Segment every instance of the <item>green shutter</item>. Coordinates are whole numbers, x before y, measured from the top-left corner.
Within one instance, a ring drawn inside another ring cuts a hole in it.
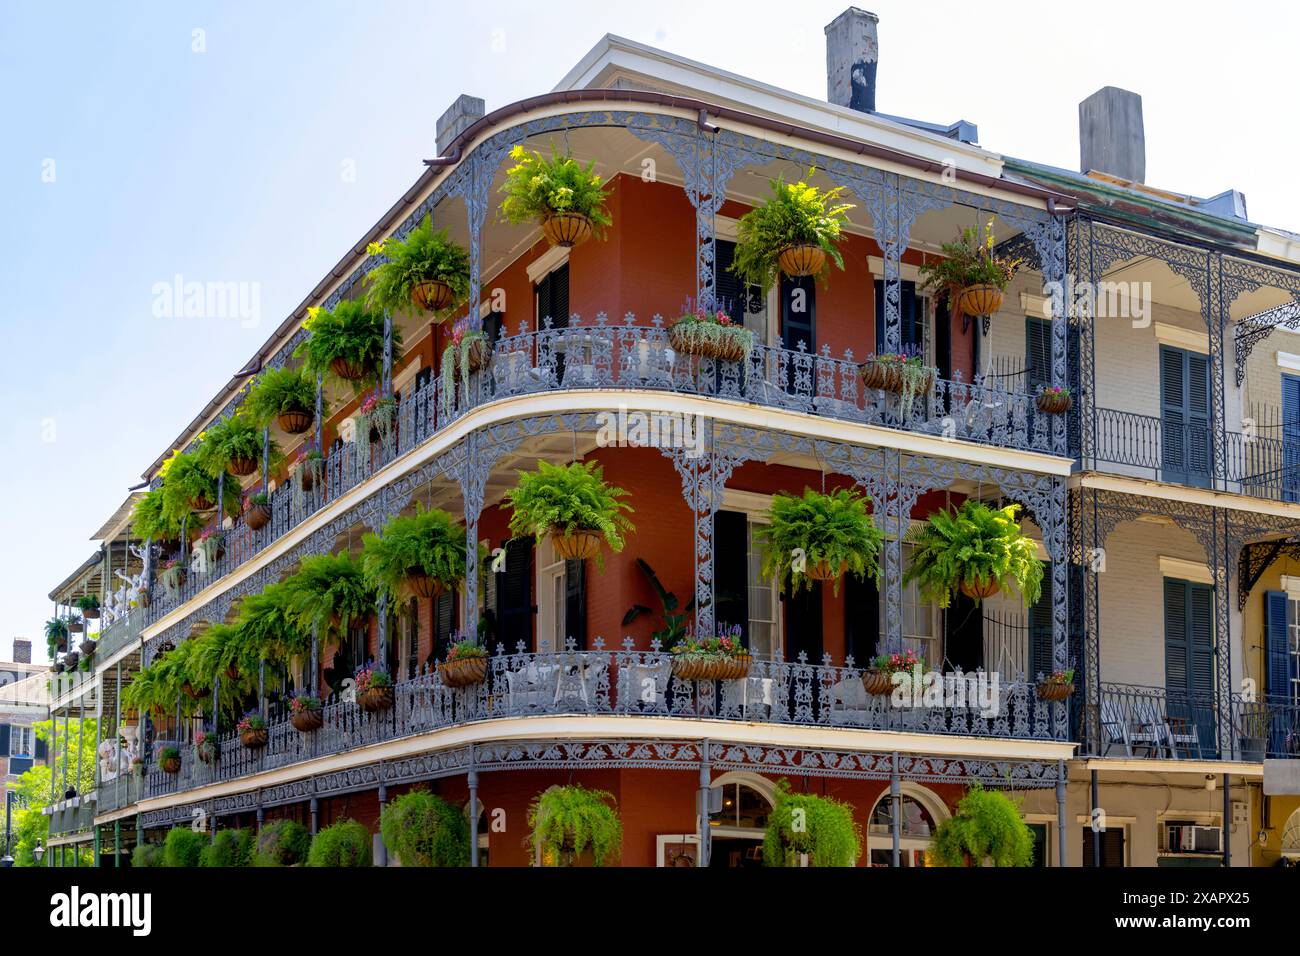
[[[1050,562],[1043,562],[1044,573],[1039,599],[1029,609],[1028,615],[1030,647],[1030,673],[1027,678],[1036,681],[1039,675],[1050,675],[1053,671],[1053,621],[1052,574]]]

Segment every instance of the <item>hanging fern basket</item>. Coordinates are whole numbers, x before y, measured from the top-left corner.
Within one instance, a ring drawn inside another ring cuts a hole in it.
[[[314,413],[295,409],[283,412],[277,415],[277,425],[288,434],[301,434],[310,428],[314,420]]]
[[[189,502],[191,506],[195,511],[202,512],[208,511],[215,507],[215,502],[205,494],[200,494],[190,499]]]
[[[815,244],[800,244],[787,247],[778,253],[778,263],[783,273],[791,277],[802,277],[820,274],[825,267],[826,255],[822,248]]]
[[[600,548],[601,537],[597,532],[583,531],[576,531],[569,534],[555,533],[551,535],[551,541],[555,552],[558,557],[568,560],[573,559],[585,560],[595,558],[599,552]]]
[[[236,476],[241,477],[253,474],[257,467],[257,462],[256,458],[250,457],[231,457],[227,467],[228,472]]]
[[[330,361],[330,369],[338,377],[347,381],[354,382],[363,379],[367,373],[366,365],[362,362],[353,360],[340,356]]]
[[[454,299],[454,293],[450,285],[440,280],[423,280],[414,284],[411,289],[411,297],[414,304],[423,311],[436,313],[441,312],[449,307]]]
[[[407,571],[404,581],[406,587],[414,596],[424,599],[431,599],[440,595],[446,590],[443,582],[432,577],[419,568],[412,568]]]
[[[998,593],[1001,585],[994,579],[982,582],[976,580],[963,578],[959,586],[962,593],[969,598],[979,601]]]
[[[570,212],[562,212],[550,215],[543,220],[542,227],[543,233],[552,246],[571,247],[586,241],[592,234],[592,222],[586,215]]]
[[[486,678],[488,660],[486,656],[477,657],[466,657],[439,664],[438,669],[439,678],[446,687],[459,688],[481,684]]]
[[[1004,299],[1004,292],[995,285],[989,284],[978,284],[963,288],[958,297],[958,306],[962,313],[971,317],[981,317],[993,315],[1001,309]]]

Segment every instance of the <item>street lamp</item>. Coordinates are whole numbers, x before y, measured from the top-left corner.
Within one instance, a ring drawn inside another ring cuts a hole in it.
[[[38,837],[37,843],[32,852],[33,858],[38,865],[40,864],[45,854],[45,849]]]

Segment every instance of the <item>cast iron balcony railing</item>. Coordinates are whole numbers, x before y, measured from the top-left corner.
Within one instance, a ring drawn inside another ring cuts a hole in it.
[[[143,775],[126,770],[109,779],[100,779],[97,784],[96,813],[100,815],[129,806],[139,801],[143,787]]]
[[[700,681],[675,677],[670,653],[632,650],[629,640],[623,650],[500,653],[490,658],[484,682],[460,690],[444,686],[435,671],[424,671],[394,687],[394,707],[378,714],[365,713],[352,701],[338,700],[325,704],[321,729],[306,733],[295,730],[282,703],[269,706],[267,745],[253,750],[242,746],[237,733],[222,733],[213,763],[199,761],[191,744],[195,720],[186,725],[180,773],[168,774],[151,764],[143,796],[155,797],[349,751],[359,747],[461,725],[518,717],[566,715],[706,719],[775,725],[895,731],[974,737],[1054,740],[1053,705],[1038,699],[1033,682],[991,680],[989,675],[952,673],[943,676],[944,701],[919,695],[896,707],[890,697],[867,694],[860,669],[795,661],[752,661],[748,676],[738,680]]]
[[[1136,477],[1233,492],[1276,501],[1300,501],[1300,436],[1293,442],[1274,436],[1265,436],[1249,432],[1226,432],[1222,437],[1224,475],[1214,476],[1214,435],[1211,427],[1100,407],[1096,409],[1095,458],[1101,470],[1131,473]]]
[[[471,410],[500,399],[556,390],[609,389],[673,393],[726,399],[856,423],[1047,454],[1052,450],[1052,417],[1037,411],[1034,396],[982,381],[937,380],[931,389],[906,401],[900,395],[865,387],[851,351],[836,359],[824,347],[819,353],[756,345],[745,362],[715,361],[673,352],[668,333],[657,316],[653,325],[636,325],[631,314],[619,325],[610,325],[602,313],[594,325],[583,326],[575,315],[565,328],[546,327],[499,339],[485,369],[445,390],[440,378],[401,394],[390,441],[376,434],[366,454],[357,443],[339,443],[325,455],[321,478],[305,493],[289,481],[270,496],[271,520],[255,532],[240,517],[225,534],[222,554],[204,570],[188,572],[183,583],[169,592],[155,581],[143,624],[150,624],[243,564],[309,517]]]
[[[1150,757],[1172,759],[1261,761],[1266,758],[1292,758],[1300,756],[1300,705],[1295,700],[1268,698],[1247,701],[1239,694],[1233,694],[1227,707],[1219,708],[1215,694],[1170,691],[1160,687],[1103,683],[1098,705],[1088,704],[1088,749],[1092,755],[1107,757]],[[1224,719],[1230,721],[1227,753],[1220,747],[1219,722]]]

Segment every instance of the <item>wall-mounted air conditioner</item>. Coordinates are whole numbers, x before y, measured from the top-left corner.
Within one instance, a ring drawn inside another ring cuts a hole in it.
[[[1222,853],[1223,831],[1221,827],[1193,825],[1166,825],[1166,848],[1168,852],[1193,853]]]

